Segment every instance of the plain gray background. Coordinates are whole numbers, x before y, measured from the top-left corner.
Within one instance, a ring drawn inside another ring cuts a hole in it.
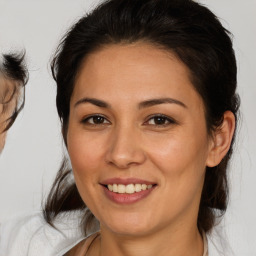
[[[28,65],[30,73],[30,79],[26,89],[26,107],[9,133],[6,146],[0,158],[0,222],[12,216],[25,212],[29,213],[40,210],[42,200],[48,192],[61,160],[64,148],[60,132],[60,126],[55,106],[55,96],[56,92],[54,83],[50,73],[49,60],[61,37],[70,25],[91,8],[96,5],[98,1],[88,0],[57,0],[53,1],[33,0],[0,0],[0,53],[23,48],[26,48]],[[256,120],[255,116],[256,108],[256,67],[255,63],[256,57],[256,0],[201,0],[200,2],[209,7],[220,19],[223,25],[234,34],[234,47],[236,52],[238,64],[238,83],[241,100],[241,118],[238,129],[239,135],[237,139],[232,163],[229,168],[230,186],[231,191],[229,208],[222,223],[227,233],[228,240],[236,255],[241,256],[251,256],[256,255],[256,137]]]

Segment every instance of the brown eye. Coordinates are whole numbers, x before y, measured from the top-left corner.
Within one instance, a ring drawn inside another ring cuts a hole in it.
[[[82,123],[86,124],[87,122],[87,124],[96,125],[109,124],[109,121],[104,117],[100,115],[93,115],[95,116],[90,116],[86,118],[83,121],[82,119]]]
[[[175,121],[168,117],[164,115],[156,115],[152,117],[146,122],[150,125],[161,126],[166,126],[172,124],[176,123],[175,122]]]

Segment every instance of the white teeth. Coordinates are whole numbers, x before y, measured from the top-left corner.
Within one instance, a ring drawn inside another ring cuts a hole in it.
[[[126,191],[126,186],[122,184],[118,184],[117,187],[117,192],[120,193],[125,193]]]
[[[113,192],[118,192],[117,184],[113,184]]]
[[[136,192],[140,192],[142,189],[142,188],[141,184],[135,184],[135,190]]]
[[[124,193],[131,194],[136,193],[134,192],[139,192],[143,190],[151,189],[153,185],[139,184],[130,184],[126,185],[120,184],[108,184],[107,186],[110,191],[112,192],[124,194]]]
[[[147,185],[146,184],[142,184],[142,190],[146,190],[147,189]]]
[[[133,184],[130,184],[126,186],[125,191],[126,193],[131,194],[135,192],[135,188]]]

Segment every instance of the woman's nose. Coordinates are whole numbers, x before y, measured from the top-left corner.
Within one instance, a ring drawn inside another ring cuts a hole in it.
[[[141,141],[141,136],[139,132],[134,129],[124,128],[119,128],[112,132],[109,146],[108,150],[106,154],[106,159],[107,163],[115,166],[120,169],[126,169],[132,166],[142,164],[146,159],[146,155],[142,147],[143,143]]]

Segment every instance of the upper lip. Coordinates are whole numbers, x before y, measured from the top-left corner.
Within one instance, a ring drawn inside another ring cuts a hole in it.
[[[111,178],[104,180],[101,182],[99,183],[103,185],[114,184],[121,184],[125,185],[132,184],[140,184],[153,185],[157,183],[153,182],[137,178],[122,178],[114,177],[116,178]]]

